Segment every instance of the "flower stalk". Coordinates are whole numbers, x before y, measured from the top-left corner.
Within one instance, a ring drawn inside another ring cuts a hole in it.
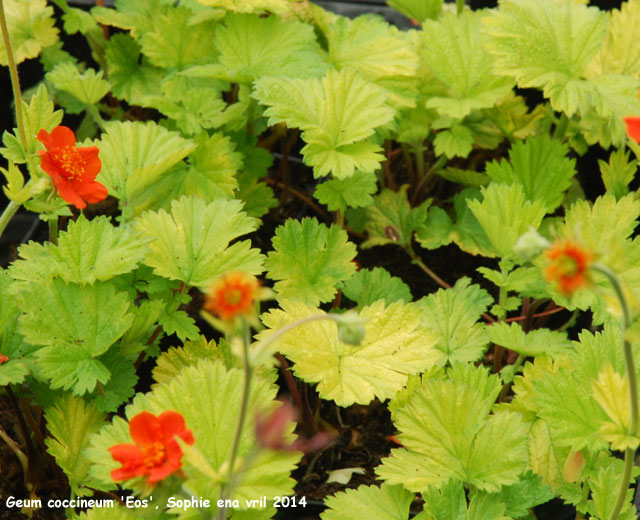
[[[635,363],[630,342],[624,338],[626,329],[631,325],[632,319],[630,308],[617,275],[606,266],[598,263],[592,265],[591,269],[604,275],[610,282],[622,309],[622,324],[623,348],[627,378],[629,382],[630,402],[630,421],[628,431],[629,436],[637,436],[639,403],[638,399],[638,386]],[[635,449],[627,448],[624,453],[624,462],[622,479],[614,507],[608,520],[617,520],[625,502],[631,479],[635,453]]]

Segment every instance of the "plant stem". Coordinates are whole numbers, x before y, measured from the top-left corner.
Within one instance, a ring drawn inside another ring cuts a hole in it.
[[[433,280],[440,286],[446,289],[453,287],[441,278],[424,263],[421,259],[415,252],[411,246],[408,246],[404,249],[411,258],[413,263],[415,264],[421,269]]]
[[[634,359],[630,342],[624,339],[626,329],[631,325],[632,319],[630,309],[619,280],[616,274],[604,265],[596,264],[590,268],[604,275],[609,281],[620,303],[622,311],[622,326],[623,348],[630,395],[630,422],[628,430],[628,436],[636,436],[638,428],[638,385]],[[627,448],[624,453],[624,466],[621,484],[614,507],[608,520],[617,520],[625,502],[630,483],[634,461],[635,449]]]
[[[560,118],[556,125],[553,136],[553,139],[557,139],[561,141],[564,141],[564,136],[568,127],[569,121],[568,117],[563,113]]]
[[[456,0],[456,8],[458,17],[462,12],[463,12],[465,4],[465,1],[463,0]]]
[[[11,80],[15,106],[17,127],[20,140],[31,176],[35,176],[35,168],[29,152],[23,113],[22,98],[19,80],[18,70],[16,65],[7,24],[4,6],[4,0],[0,0],[0,28],[7,57]],[[21,205],[11,200],[0,217],[0,236],[2,235],[6,227]]]
[[[240,413],[231,449],[227,478],[227,485],[221,490],[220,499],[223,500],[223,505],[218,512],[218,520],[224,520],[226,515],[226,509],[224,502],[231,494],[231,483],[233,479],[234,467],[248,409],[248,405],[250,393],[252,370],[249,361],[250,329],[248,323],[243,320],[243,346],[244,356],[243,360],[244,370],[244,382]]]
[[[59,217],[56,215],[55,217],[48,220],[49,228],[49,241],[55,245],[57,245],[58,237],[58,221]]]
[[[424,152],[423,145],[424,144],[420,143],[413,146],[415,157],[416,155],[416,165],[418,177],[420,184],[424,183],[425,175],[425,169]]]
[[[7,56],[15,104],[17,125],[20,139],[26,158],[28,157],[28,143],[25,131],[22,102],[18,71],[15,61],[7,24],[4,6],[4,0],[0,0],[0,27]],[[29,163],[30,170],[32,170]]]
[[[0,216],[0,237],[3,234],[8,224],[17,211],[21,205],[10,199],[9,203]]]

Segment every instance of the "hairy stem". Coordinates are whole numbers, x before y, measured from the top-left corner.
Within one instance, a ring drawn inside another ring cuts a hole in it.
[[[638,384],[632,348],[630,342],[624,339],[626,329],[631,325],[632,319],[631,312],[620,282],[616,274],[604,265],[598,264],[592,266],[593,270],[603,274],[610,282],[622,309],[622,325],[623,347],[627,376],[629,382],[630,404],[630,422],[627,434],[632,437],[637,435],[638,425]],[[611,512],[608,520],[617,520],[625,502],[630,483],[634,461],[635,449],[627,448],[624,454],[624,462],[623,475],[614,507]]]
[[[219,509],[218,516],[218,520],[224,520],[226,515],[226,509],[224,502],[231,494],[231,484],[233,480],[235,462],[248,410],[248,406],[251,386],[252,370],[249,361],[250,329],[248,323],[243,320],[243,347],[244,355],[243,359],[244,373],[244,381],[241,405],[239,417],[231,449],[227,478],[227,483],[221,492],[220,497],[223,501],[223,506]]]

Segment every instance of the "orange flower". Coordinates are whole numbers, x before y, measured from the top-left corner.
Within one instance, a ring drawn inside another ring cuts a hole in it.
[[[84,209],[88,203],[96,203],[105,199],[108,194],[106,187],[99,183],[95,179],[101,168],[101,162],[98,156],[98,148],[94,146],[90,147],[76,147],[76,137],[72,130],[64,126],[57,126],[50,134],[44,129],[40,130],[37,137],[45,146],[46,150],[39,151],[41,158],[41,167],[52,179],[57,191],[64,200],[79,209]]]
[[[222,320],[229,321],[240,315],[247,315],[252,313],[254,309],[254,303],[257,297],[259,286],[258,280],[254,277],[245,273],[236,272],[234,273],[229,273],[214,282],[210,289],[204,304],[204,309],[220,317]]]
[[[0,364],[2,364],[8,361],[9,361],[10,358],[8,356],[1,354],[0,355]]]
[[[560,292],[567,295],[571,294],[588,283],[587,272],[592,260],[592,254],[576,243],[568,240],[556,242],[551,248],[547,250],[545,255],[550,261],[545,273],[547,280],[556,283]]]
[[[640,143],[640,117],[625,117],[624,120],[626,124],[627,128],[627,132],[629,136],[635,140]]]
[[[181,467],[181,460],[183,453],[175,437],[179,437],[188,444],[193,445],[195,440],[191,431],[186,428],[183,416],[175,411],[165,411],[157,417],[150,412],[144,411],[131,419],[129,425],[131,437],[135,444],[120,444],[110,447],[109,451],[114,459],[123,465],[119,468],[112,470],[111,476],[114,481],[120,481],[146,475],[148,484],[154,484],[175,472]]]

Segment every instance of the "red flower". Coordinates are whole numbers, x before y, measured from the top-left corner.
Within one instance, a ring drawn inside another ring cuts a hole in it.
[[[626,117],[624,120],[626,124],[627,128],[627,132],[629,136],[635,140],[640,143],[640,117]]]
[[[2,364],[8,361],[9,361],[10,358],[8,356],[1,354],[0,355],[0,364]]]
[[[174,436],[179,437],[188,444],[193,445],[195,440],[191,431],[186,428],[183,416],[175,411],[165,411],[157,417],[151,413],[144,411],[132,418],[129,424],[131,437],[135,444],[120,444],[110,447],[109,451],[114,459],[122,464],[122,467],[112,470],[111,476],[114,481],[120,481],[146,475],[148,484],[154,484],[175,472],[181,467],[181,460],[183,453]]]
[[[79,209],[84,209],[88,203],[96,203],[105,199],[108,194],[106,187],[99,183],[95,179],[101,168],[101,162],[98,156],[98,148],[94,146],[90,147],[76,147],[76,137],[72,130],[64,126],[57,126],[50,134],[44,129],[40,130],[37,137],[46,147],[46,151],[39,151],[41,158],[41,168],[51,177],[58,192],[64,200]]]
[[[587,272],[592,260],[592,256],[590,252],[586,250],[576,243],[571,241],[566,240],[557,242],[546,252],[546,257],[551,261],[547,267],[545,273],[547,280],[552,281],[556,283],[560,292],[567,295],[571,294],[588,283]]]
[[[214,282],[210,289],[204,304],[204,309],[220,317],[222,320],[229,321],[240,315],[248,315],[254,311],[254,303],[257,297],[259,286],[258,280],[253,276],[243,273],[238,272],[234,273],[229,273]]]

